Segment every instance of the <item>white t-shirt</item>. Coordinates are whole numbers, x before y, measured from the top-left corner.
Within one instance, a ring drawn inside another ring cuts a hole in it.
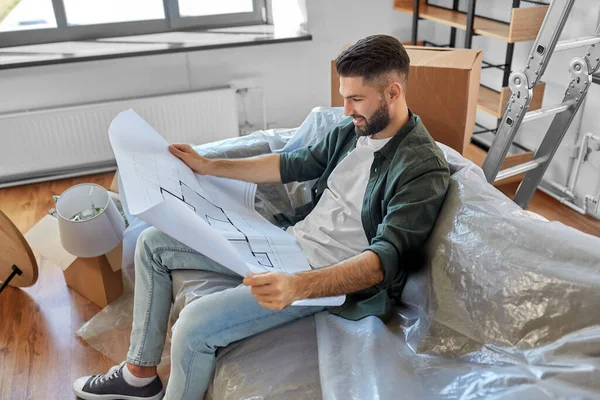
[[[337,165],[328,178],[327,186],[317,204],[310,214],[303,220],[286,230],[294,235],[312,267],[321,268],[335,264],[358,254],[366,249],[369,244],[361,220],[361,213],[363,201],[375,152],[384,146],[392,138],[380,139],[373,139],[362,135],[357,141],[356,147]]]

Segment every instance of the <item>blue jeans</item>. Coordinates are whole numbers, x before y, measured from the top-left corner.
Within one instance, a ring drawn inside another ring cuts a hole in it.
[[[231,343],[294,320],[322,311],[325,307],[289,307],[278,312],[261,307],[251,293],[250,288],[241,284],[242,277],[158,230],[152,227],[142,231],[137,243],[135,258],[135,286],[133,324],[127,361],[139,366],[155,366],[159,364],[166,337],[172,297],[171,271],[178,269],[194,269],[214,272],[239,278],[240,286],[204,296],[185,306],[173,328],[171,351],[171,370],[166,396],[169,400],[188,399],[202,399],[211,381],[217,348],[226,346]]]

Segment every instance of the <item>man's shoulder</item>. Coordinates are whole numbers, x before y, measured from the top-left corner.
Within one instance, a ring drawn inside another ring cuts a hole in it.
[[[429,133],[421,121],[419,120],[413,129],[407,135],[400,145],[396,152],[394,159],[394,163],[401,166],[404,170],[414,169],[419,167],[423,168],[448,167],[443,152]]]

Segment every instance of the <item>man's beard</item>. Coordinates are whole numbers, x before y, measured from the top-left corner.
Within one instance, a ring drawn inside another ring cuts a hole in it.
[[[382,101],[380,106],[368,120],[364,117],[359,115],[352,115],[353,118],[362,118],[365,122],[364,127],[360,127],[355,125],[355,130],[357,135],[362,136],[370,136],[375,134],[381,131],[386,128],[389,124],[391,119],[389,111],[386,104]]]

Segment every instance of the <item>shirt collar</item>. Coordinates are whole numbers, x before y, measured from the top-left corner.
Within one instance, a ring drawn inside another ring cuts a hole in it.
[[[387,160],[392,160],[400,144],[405,137],[413,130],[416,125],[418,120],[418,116],[416,115],[409,109],[409,119],[393,137],[377,152],[381,153]]]

